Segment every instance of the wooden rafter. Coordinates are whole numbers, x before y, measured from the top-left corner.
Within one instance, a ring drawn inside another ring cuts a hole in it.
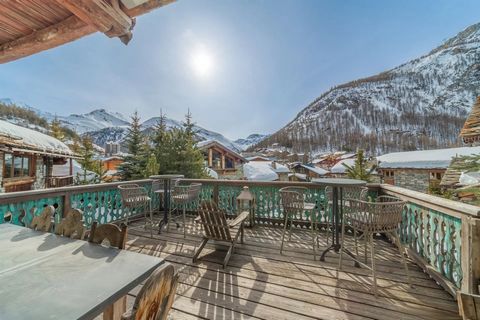
[[[118,0],[112,0],[112,5],[104,0],[55,0],[88,25],[92,25],[99,31],[110,37],[119,37],[126,45],[131,38],[131,33],[134,23],[133,19],[121,10],[118,4]]]
[[[100,31],[111,37],[120,37],[122,41],[127,42],[131,36],[129,32],[133,24],[133,18],[148,12],[154,9],[174,2],[176,0],[149,0],[139,6],[129,9],[126,8],[114,0],[112,0],[110,7],[106,7],[106,0],[55,0],[63,4],[60,8],[66,8],[70,11],[75,11],[72,15],[59,22],[17,38],[5,43],[0,44],[0,63],[5,63],[62,45],[98,31]],[[3,14],[0,10],[0,16]],[[1,25],[0,30],[3,33]]]

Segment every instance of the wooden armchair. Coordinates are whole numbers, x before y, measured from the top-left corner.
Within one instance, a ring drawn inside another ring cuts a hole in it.
[[[73,238],[83,239],[85,235],[85,228],[83,222],[83,212],[78,209],[70,209],[67,214],[55,228],[55,234]]]
[[[178,274],[175,274],[173,264],[165,263],[154,271],[138,294],[133,305],[132,309],[123,314],[121,320],[135,320],[139,319],[152,320],[163,320],[167,319],[168,313],[174,301],[176,289],[178,282]]]
[[[235,245],[237,244],[240,235],[240,242],[243,243],[244,229],[244,222],[249,216],[249,212],[245,211],[241,213],[233,220],[227,221],[225,212],[218,208],[215,202],[211,201],[205,201],[200,204],[199,216],[194,220],[203,225],[204,233],[203,239],[199,247],[195,253],[192,260],[195,262],[206,244],[209,240],[224,241],[229,243],[229,249],[223,263],[223,269],[227,266]]]
[[[40,231],[49,232],[51,228],[53,215],[54,215],[55,209],[53,206],[45,206],[39,216],[34,216],[30,225],[30,228],[34,230]]]
[[[106,239],[108,240],[111,247],[116,247],[124,250],[127,236],[127,226],[123,222],[119,228],[117,225],[111,224],[106,224],[100,225],[95,221],[94,221],[91,228],[88,241],[97,244],[101,244]]]
[[[471,294],[465,293],[458,291],[457,294],[457,298],[459,310],[459,313],[463,320],[480,320],[480,295]]]

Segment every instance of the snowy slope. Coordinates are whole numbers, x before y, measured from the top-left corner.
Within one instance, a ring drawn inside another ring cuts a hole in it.
[[[64,117],[58,117],[62,124],[76,131],[81,134],[82,133],[88,132],[114,127],[127,127],[129,123],[122,114],[115,112],[108,111],[105,109],[97,109],[85,114],[72,114],[68,116]]]
[[[268,137],[270,135],[264,134],[252,134],[245,138],[241,138],[234,141],[234,142],[237,146],[243,150],[247,149],[251,146],[256,144]]]
[[[318,97],[298,114],[296,118],[280,130],[260,143],[258,147],[265,147],[275,143],[290,147],[296,152],[313,152],[363,148],[371,154],[379,154],[387,152],[457,146],[460,142],[458,138],[459,131],[475,99],[480,93],[480,23],[469,27],[427,54],[383,73],[337,86]]]

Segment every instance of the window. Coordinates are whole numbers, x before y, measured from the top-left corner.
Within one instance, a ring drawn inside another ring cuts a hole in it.
[[[3,173],[4,178],[14,178],[21,177],[30,176],[30,156],[15,155],[6,153],[4,156],[5,163],[4,164],[4,175]]]

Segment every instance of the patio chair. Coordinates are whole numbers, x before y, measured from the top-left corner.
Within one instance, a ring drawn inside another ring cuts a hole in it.
[[[114,224],[101,224],[99,225],[97,221],[94,221],[91,227],[88,240],[89,242],[97,244],[102,244],[106,240],[108,240],[110,246],[115,247],[119,249],[124,249],[126,241],[127,235],[127,227],[123,222],[120,227]]]
[[[65,218],[63,218],[59,224],[55,226],[55,234],[68,237],[73,238],[83,239],[85,235],[85,230],[83,218],[83,212],[78,209],[70,209],[67,213]]]
[[[402,220],[402,211],[406,202],[397,198],[388,196],[377,197],[377,202],[368,202],[363,200],[349,199],[349,206],[344,212],[342,223],[341,245],[339,263],[339,269],[342,270],[343,256],[345,249],[345,229],[347,225],[354,230],[355,252],[355,256],[354,261],[371,270],[373,277],[373,284],[374,294],[377,295],[377,282],[375,264],[375,247],[373,239],[374,235],[380,233],[388,235],[395,241],[401,256],[408,282],[411,285],[410,277],[404,253],[404,249],[397,232],[398,227]],[[358,247],[358,242],[362,237],[365,242],[365,253],[364,262],[359,260]],[[367,247],[370,246],[371,260],[371,266],[367,266]],[[361,237],[357,237],[357,232],[361,233]]]
[[[240,243],[243,243],[244,231],[244,222],[249,216],[249,212],[245,211],[241,213],[233,220],[227,221],[226,214],[223,210],[219,209],[215,202],[211,201],[203,201],[200,205],[199,216],[195,219],[197,223],[203,224],[204,234],[201,244],[193,256],[192,261],[195,262],[206,244],[210,240],[229,242],[229,248],[223,263],[223,269],[227,266],[230,258],[235,246],[238,242],[240,236]]]
[[[165,263],[152,273],[137,295],[134,303],[132,309],[123,314],[121,318],[123,320],[135,320],[139,319],[166,320],[169,312],[174,301],[178,279],[178,274],[175,274],[173,264]]]
[[[142,209],[144,214],[144,227],[146,230],[148,222],[150,225],[150,231],[152,239],[153,237],[153,213],[151,207],[151,199],[146,189],[142,187],[137,184],[124,184],[118,186],[121,195],[122,207],[128,212],[125,212],[125,224],[129,225],[128,224],[128,217],[135,211],[136,213],[138,209]]]
[[[313,250],[314,260],[316,260],[316,248],[318,244],[317,241],[317,220],[315,212],[315,204],[305,202],[305,195],[308,189],[303,187],[284,187],[279,190],[280,194],[283,211],[285,217],[281,243],[280,254],[283,254],[284,241],[287,228],[289,228],[289,242],[291,239],[291,230],[294,220],[307,216],[310,221],[311,227],[311,233],[313,245]]]
[[[457,290],[457,300],[459,309],[459,313],[463,320],[480,320],[480,312],[478,311],[480,308],[480,295],[471,294],[462,292]]]
[[[193,183],[189,185],[176,185],[173,189],[171,195],[171,200],[173,209],[169,213],[169,219],[170,221],[174,210],[182,209],[183,225],[183,235],[186,239],[186,211],[188,206],[198,204],[202,184],[198,183]],[[167,230],[167,232],[170,226],[169,223]]]
[[[30,228],[34,230],[48,232],[51,230],[52,222],[53,217],[55,212],[55,208],[52,206],[45,206],[40,214],[41,215],[34,216],[30,225]]]

